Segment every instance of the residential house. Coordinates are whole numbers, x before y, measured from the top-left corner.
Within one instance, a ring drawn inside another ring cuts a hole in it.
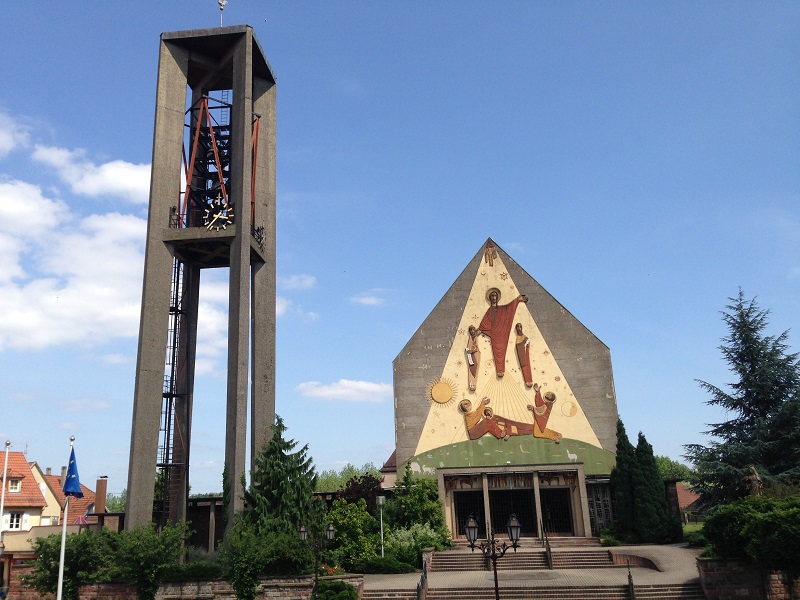
[[[42,514],[47,505],[44,492],[36,478],[23,452],[8,452],[8,468],[3,483],[5,494],[4,508],[2,518],[2,531],[29,531],[32,527],[41,525]],[[50,524],[49,519],[46,524]]]

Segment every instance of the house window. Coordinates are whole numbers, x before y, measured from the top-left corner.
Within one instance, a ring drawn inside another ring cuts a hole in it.
[[[22,513],[10,513],[9,529],[13,530],[17,530],[21,529],[22,517]]]
[[[21,491],[21,479],[10,479],[9,482],[9,492],[14,493],[20,493]]]

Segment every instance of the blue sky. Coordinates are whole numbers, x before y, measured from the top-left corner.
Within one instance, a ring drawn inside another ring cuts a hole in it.
[[[771,334],[796,327],[800,304],[800,4],[784,2],[330,2],[229,0],[223,22],[253,26],[278,80],[278,187],[277,412],[285,419],[290,437],[307,444],[319,470],[384,461],[393,450],[392,360],[489,236],[611,349],[619,413],[632,439],[642,430],[658,454],[680,459],[683,444],[706,441],[701,432],[726,416],[709,406],[695,378],[722,385],[732,380],[717,348],[726,331],[718,313],[740,287],[771,312]],[[7,215],[0,220],[0,297],[6,317],[0,320],[0,436],[44,467],[66,465],[72,434],[83,483],[105,474],[114,493],[126,486],[159,35],[163,32],[220,25],[215,0],[159,2],[3,2],[0,6],[0,204]],[[204,274],[191,479],[194,493],[222,489],[226,288],[218,273]]]

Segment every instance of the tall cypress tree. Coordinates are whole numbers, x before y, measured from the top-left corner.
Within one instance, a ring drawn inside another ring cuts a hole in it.
[[[635,525],[638,541],[649,543],[662,543],[678,540],[682,535],[680,521],[671,513],[667,502],[664,483],[654,456],[652,447],[647,441],[644,434],[640,432],[635,452],[638,475],[634,483],[634,501]]]
[[[244,494],[246,506],[244,516],[262,531],[293,533],[311,517],[312,510],[311,501],[316,481],[316,475],[312,460],[308,455],[308,444],[296,451],[297,441],[284,439],[286,427],[280,416],[276,415],[276,421],[272,428],[272,437],[255,460],[255,468],[251,475],[251,484]]]
[[[628,438],[623,422],[618,418],[617,429],[616,464],[610,475],[610,481],[614,502],[614,527],[616,535],[624,540],[633,540],[636,534],[634,504],[635,506],[635,482],[637,478],[637,464],[635,450]]]
[[[731,418],[723,422],[711,424],[705,433],[713,438],[708,446],[694,444],[685,446],[685,457],[695,464],[696,476],[692,481],[693,486],[708,504],[728,502],[749,494],[746,479],[750,464],[756,468],[765,484],[796,481],[800,475],[800,370],[797,353],[788,353],[788,331],[774,337],[766,334],[769,311],[760,309],[754,299],[746,300],[741,288],[737,297],[731,299],[722,315],[729,332],[719,349],[737,379],[728,385],[729,392],[708,382],[697,380],[701,387],[712,395],[707,404],[722,407]]]

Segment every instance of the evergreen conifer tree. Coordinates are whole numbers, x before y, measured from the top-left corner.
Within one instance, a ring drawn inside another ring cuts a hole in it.
[[[251,475],[251,484],[245,491],[245,519],[256,525],[260,531],[266,531],[296,534],[301,524],[309,526],[312,512],[311,500],[316,481],[316,475],[312,460],[308,455],[308,445],[296,451],[297,441],[284,439],[286,427],[280,416],[276,415],[276,421],[272,428],[272,437],[255,460],[255,468]]]
[[[766,334],[769,311],[760,309],[755,300],[746,300],[741,289],[722,314],[729,332],[719,349],[737,379],[728,385],[728,391],[704,381],[698,381],[701,387],[712,395],[707,404],[722,407],[731,418],[719,423],[709,424],[710,429],[704,433],[713,437],[708,446],[694,444],[685,446],[685,457],[695,465],[696,474],[692,483],[705,502],[712,505],[731,501],[749,494],[746,478],[750,465],[755,466],[765,485],[800,481],[800,368],[797,354],[788,352],[788,331],[774,337]]]
[[[628,438],[623,422],[618,418],[617,431],[616,464],[611,473],[610,480],[614,501],[614,527],[616,535],[624,540],[631,540],[635,538],[636,532],[634,513],[635,499],[635,482],[637,478],[637,464],[635,450]]]
[[[638,476],[634,483],[634,518],[638,541],[649,543],[662,543],[678,540],[682,535],[680,523],[675,515],[670,512],[666,497],[665,486],[654,456],[652,447],[647,441],[644,434],[640,432],[635,452]]]

